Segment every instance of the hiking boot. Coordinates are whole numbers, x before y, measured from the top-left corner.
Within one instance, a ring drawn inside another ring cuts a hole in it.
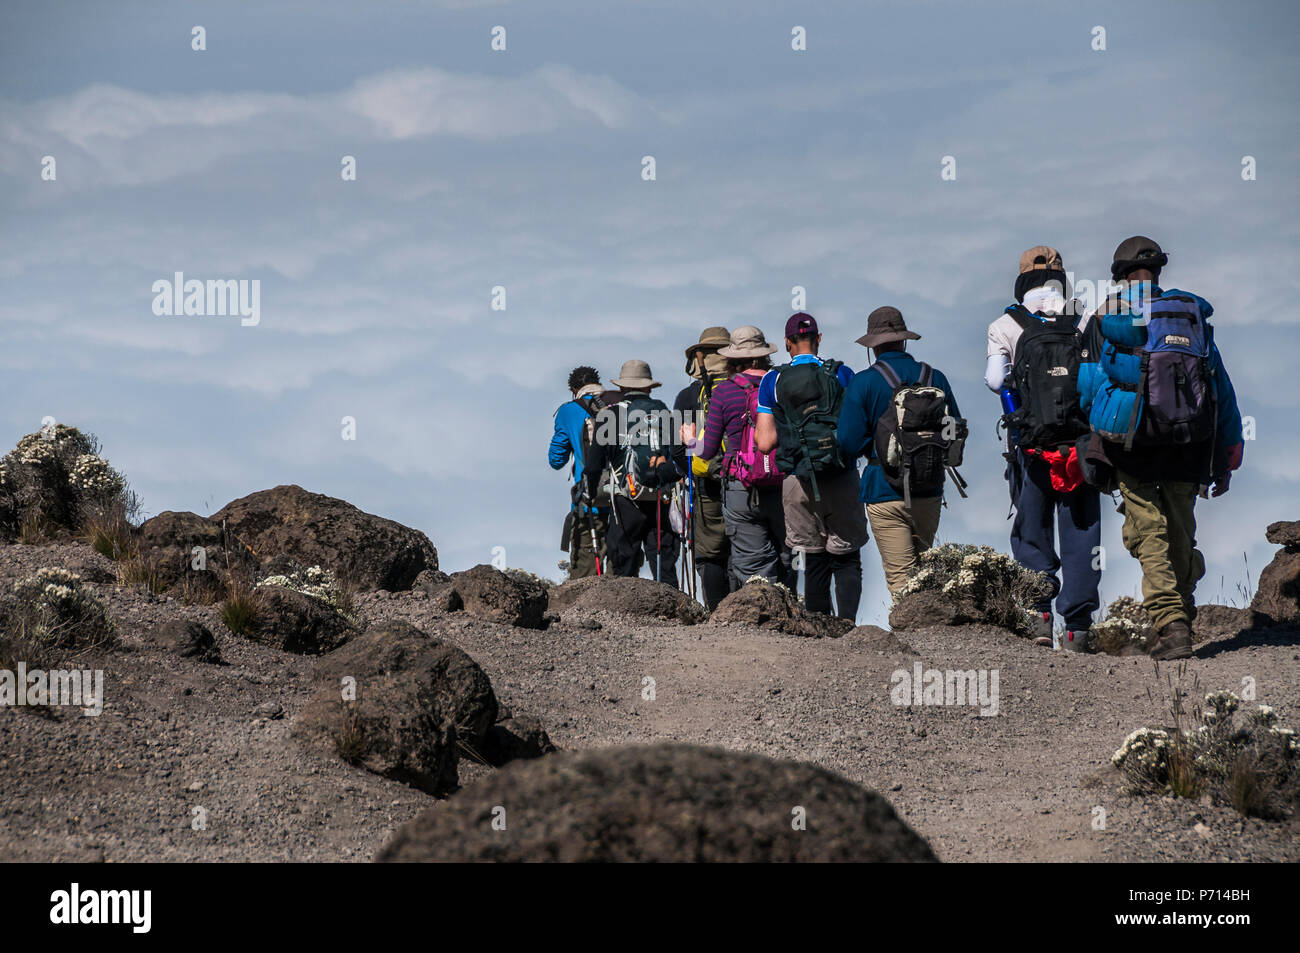
[[[1031,615],[1030,631],[1029,635],[1034,640],[1035,644],[1049,647],[1053,645],[1053,620],[1050,612],[1034,611]]]
[[[1160,631],[1158,638],[1149,655],[1156,660],[1174,660],[1187,658],[1192,656],[1191,631],[1187,623],[1181,620],[1176,620],[1165,625]]]
[[[1069,651],[1083,653],[1087,651],[1089,642],[1090,631],[1087,627],[1080,629],[1067,629],[1062,639],[1063,648]]]

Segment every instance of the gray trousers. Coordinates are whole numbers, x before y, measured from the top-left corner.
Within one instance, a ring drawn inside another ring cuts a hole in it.
[[[750,490],[737,480],[728,477],[723,487],[723,515],[726,533],[731,543],[730,572],[737,585],[742,585],[754,575],[790,586],[791,551],[785,543],[786,531],[781,486]]]

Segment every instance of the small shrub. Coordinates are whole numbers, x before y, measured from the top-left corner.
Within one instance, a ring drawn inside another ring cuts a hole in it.
[[[222,602],[220,612],[223,624],[234,634],[249,635],[256,631],[260,618],[260,609],[255,591],[246,590],[241,586],[235,586],[228,591],[226,599]]]
[[[0,607],[0,616],[9,646],[9,652],[32,663],[46,664],[64,658],[70,650],[80,651],[108,644],[115,640],[115,627],[102,604],[83,584],[80,576],[60,567],[47,567],[15,583]]]
[[[1246,815],[1267,818],[1282,818],[1300,793],[1300,746],[1292,729],[1279,727],[1272,709],[1262,705],[1247,713],[1239,713],[1240,699],[1230,691],[1210,692],[1189,714],[1183,709],[1181,675],[1177,684],[1170,680],[1173,726],[1166,728],[1139,728],[1128,736],[1112,757],[1112,763],[1123,772],[1131,789],[1138,793],[1168,793],[1181,798],[1198,798],[1204,793]]]
[[[1148,615],[1141,603],[1131,597],[1126,596],[1115,600],[1107,608],[1103,621],[1094,623],[1090,630],[1090,647],[1095,651],[1113,655],[1131,654],[1148,651],[1155,638],[1155,632]]]
[[[964,605],[986,622],[1026,636],[1030,634],[1033,607],[1049,590],[1045,575],[1027,570],[1009,556],[990,547],[948,543],[928,550],[918,556],[917,569],[896,596],[895,602],[917,591],[939,591]]]
[[[101,456],[98,439],[73,427],[57,424],[21,438],[15,448],[0,461],[0,535],[18,538],[25,542],[38,542],[58,535],[82,531],[94,520],[132,519],[139,513],[139,502],[122,475]]]
[[[362,760],[366,751],[365,733],[355,703],[340,701],[343,708],[343,716],[338,730],[334,737],[336,751],[341,760],[349,764],[356,765]]]

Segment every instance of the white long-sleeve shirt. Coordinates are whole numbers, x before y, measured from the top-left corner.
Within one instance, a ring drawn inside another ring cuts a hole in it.
[[[1015,360],[1015,351],[1022,329],[1013,317],[1003,313],[988,326],[988,346],[985,379],[986,386],[995,393],[1004,386]],[[1066,299],[1056,290],[1047,286],[1041,286],[1030,290],[1025,295],[1023,305],[1029,312],[1061,313],[1067,304]],[[1081,331],[1087,326],[1086,316],[1079,325]]]

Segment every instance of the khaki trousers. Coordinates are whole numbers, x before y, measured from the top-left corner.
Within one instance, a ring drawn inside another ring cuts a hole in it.
[[[875,537],[880,554],[888,588],[894,594],[903,587],[915,571],[918,554],[932,546],[939,525],[942,497],[922,497],[913,497],[911,511],[907,510],[902,500],[870,504],[866,507],[872,533]]]
[[[1172,621],[1190,622],[1195,618],[1194,595],[1195,585],[1205,573],[1204,559],[1195,544],[1196,527],[1194,509],[1198,485],[1186,482],[1142,482],[1120,471],[1117,475],[1124,506],[1123,542],[1126,548],[1140,563],[1143,574],[1142,587],[1144,607],[1157,631]]]

